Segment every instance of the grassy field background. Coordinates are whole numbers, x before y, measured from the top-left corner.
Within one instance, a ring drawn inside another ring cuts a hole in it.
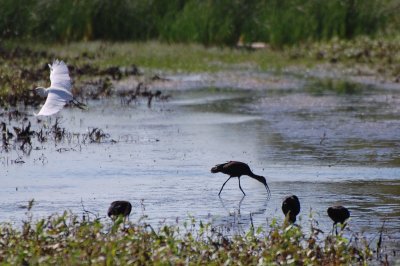
[[[360,35],[376,36],[381,34],[386,35],[399,34],[399,22],[400,0],[332,0],[328,1],[312,0],[265,0],[209,0],[205,1],[193,0],[143,0],[139,1],[127,0],[106,1],[102,0],[57,0],[53,1],[31,0],[0,0],[0,39],[31,39],[52,42],[64,42],[88,40],[137,41],[157,40],[165,42],[193,42],[208,45],[235,45],[240,39],[246,42],[263,41],[275,47],[290,45],[311,41],[329,40],[335,37],[342,39],[351,39]]]

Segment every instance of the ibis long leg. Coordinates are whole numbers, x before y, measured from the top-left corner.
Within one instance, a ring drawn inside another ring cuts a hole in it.
[[[225,185],[232,177],[231,175],[224,183],[221,188],[218,195],[220,195]]]

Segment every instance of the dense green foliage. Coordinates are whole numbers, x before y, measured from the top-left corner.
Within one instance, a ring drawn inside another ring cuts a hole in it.
[[[399,0],[332,0],[328,1],[314,0],[207,0],[118,0],[114,1],[98,0],[56,0],[52,1],[34,0],[0,0],[0,38],[29,38],[53,41],[108,40],[144,40],[155,39],[172,42],[196,42],[206,44],[236,44],[239,39],[246,42],[263,41],[276,46],[310,40],[327,40],[333,37],[350,38],[360,35],[373,35],[379,32],[396,31],[399,22],[397,14],[400,7]]]
[[[341,235],[337,236],[330,235],[321,237],[321,231],[311,225],[310,233],[304,233],[302,229],[296,226],[282,226],[273,221],[269,228],[254,230],[250,229],[246,234],[241,235],[229,236],[224,233],[224,228],[214,227],[209,224],[198,223],[190,219],[180,226],[176,225],[164,225],[155,229],[142,221],[123,225],[122,217],[113,224],[102,223],[98,220],[92,221],[82,220],[73,215],[65,214],[61,216],[54,216],[34,222],[30,219],[24,223],[21,229],[17,229],[10,224],[0,224],[0,263],[10,265],[123,265],[131,264],[136,265],[259,265],[283,264],[288,265],[343,265],[366,264],[372,257],[372,252],[365,242],[358,240],[352,242]]]

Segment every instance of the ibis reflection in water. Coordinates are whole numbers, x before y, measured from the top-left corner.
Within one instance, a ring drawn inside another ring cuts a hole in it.
[[[218,195],[220,195],[226,183],[233,177],[238,177],[239,183],[239,187],[243,194],[246,195],[241,186],[240,179],[241,175],[246,175],[251,177],[257,180],[262,183],[266,187],[268,195],[269,197],[270,195],[270,191],[265,178],[262,176],[257,175],[252,172],[250,168],[246,163],[235,161],[229,161],[229,162],[217,165],[211,169],[211,173],[216,173],[220,172],[230,176],[229,177],[224,183],[222,186]]]

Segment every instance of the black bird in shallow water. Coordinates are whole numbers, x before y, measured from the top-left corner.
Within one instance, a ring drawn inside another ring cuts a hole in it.
[[[131,203],[128,201],[115,201],[113,202],[112,202],[109,208],[107,213],[110,218],[114,219],[119,216],[124,216],[124,218],[129,217],[132,207]]]
[[[292,196],[287,196],[283,201],[282,206],[282,210],[289,222],[294,223],[295,223],[296,219],[296,216],[299,214],[300,210],[300,203],[298,197],[295,195],[290,195]]]
[[[227,175],[229,175],[229,177],[222,186],[218,195],[220,195],[226,183],[233,177],[238,177],[239,181],[239,187],[245,196],[246,195],[241,186],[240,182],[240,178],[242,175],[246,175],[251,177],[257,180],[262,183],[263,183],[267,190],[268,194],[269,195],[270,195],[270,191],[265,178],[261,176],[255,174],[251,171],[249,166],[245,163],[236,161],[230,161],[228,162],[223,164],[219,164],[212,168],[210,172],[215,173],[221,172]]]
[[[332,219],[334,223],[333,224],[332,233],[335,226],[336,224],[336,235],[337,233],[337,223],[341,223],[343,226],[342,225],[342,230],[344,229],[346,220],[350,217],[350,213],[348,209],[342,206],[332,206],[327,209],[328,216]]]

